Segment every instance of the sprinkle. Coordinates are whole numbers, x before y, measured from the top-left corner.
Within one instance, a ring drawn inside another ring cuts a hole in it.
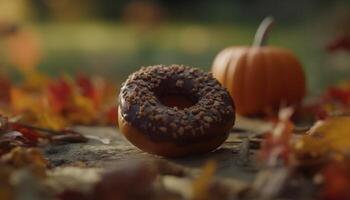
[[[184,81],[182,80],[177,80],[176,82],[176,86],[180,88],[183,87]]]
[[[168,130],[167,129],[166,127],[159,127],[159,130],[164,133]]]
[[[184,131],[184,129],[185,128],[181,127],[178,129],[178,133],[181,135],[183,135]]]
[[[204,119],[205,121],[209,122],[209,123],[213,121],[213,119],[209,116],[205,116]]]

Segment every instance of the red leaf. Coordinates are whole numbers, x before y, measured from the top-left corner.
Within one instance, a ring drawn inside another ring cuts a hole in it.
[[[82,74],[79,74],[76,78],[76,83],[81,90],[81,94],[86,97],[90,98],[94,103],[95,106],[97,107],[100,103],[100,99],[99,94],[96,89],[91,79],[91,78],[88,77]]]
[[[324,183],[323,187],[322,194],[323,199],[330,200],[350,199],[350,161],[346,161],[344,162],[336,162],[332,163],[325,167],[323,171],[322,170],[322,174],[324,178]]]
[[[117,120],[118,122],[118,107],[116,106],[114,106],[112,107],[107,110],[105,118],[106,118],[106,123],[110,125],[114,125],[117,124],[118,126]]]
[[[48,85],[48,99],[50,103],[50,104],[55,112],[62,112],[62,111],[66,106],[69,102],[73,92],[71,87],[67,82],[67,81],[62,78],[59,79],[53,82]]]
[[[345,50],[350,52],[350,36],[344,35],[336,37],[334,40],[333,40],[327,44],[326,49],[331,52],[334,52],[340,50]]]
[[[8,104],[10,101],[10,97],[11,83],[6,77],[2,76],[0,76],[0,102],[2,102]]]
[[[28,138],[28,145],[30,145],[32,146],[37,144],[39,137],[41,137],[41,133],[40,135],[37,131],[27,127],[25,127],[19,124],[15,123],[11,123],[8,125],[10,125],[9,129],[12,130],[17,131],[23,135],[27,140]]]
[[[338,101],[344,105],[350,105],[350,89],[344,89],[337,87],[330,87],[327,91],[326,95]]]

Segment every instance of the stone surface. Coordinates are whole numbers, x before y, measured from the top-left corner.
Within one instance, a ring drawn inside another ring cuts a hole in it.
[[[172,164],[176,164],[186,169],[195,174],[205,163],[209,159],[217,161],[217,172],[216,174],[219,178],[230,179],[245,181],[250,181],[254,179],[256,173],[254,159],[243,158],[244,162],[240,161],[242,156],[239,150],[239,141],[237,144],[237,138],[245,137],[247,133],[232,133],[229,138],[219,149],[207,154],[182,158],[172,159],[156,156],[143,152],[132,145],[114,128],[102,127],[77,127],[76,129],[88,137],[89,141],[86,143],[76,143],[61,145],[50,145],[42,150],[55,167],[60,166],[64,167],[73,165],[80,162],[85,163],[89,167],[106,169],[113,166],[116,161],[120,161],[128,159],[140,159],[162,161]],[[253,153],[250,157],[254,156]]]

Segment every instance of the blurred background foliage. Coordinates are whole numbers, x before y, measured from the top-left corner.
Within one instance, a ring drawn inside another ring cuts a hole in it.
[[[291,49],[300,59],[304,66],[308,81],[308,87],[312,94],[316,94],[328,85],[350,77],[350,55],[343,51],[328,53],[325,47],[336,36],[350,34],[350,1],[346,0],[313,0],[305,1],[301,0],[287,1],[259,0],[194,0],[190,1],[182,0],[173,1],[169,0],[73,0],[0,0],[0,25],[9,23],[18,25],[20,29],[29,31],[37,38],[41,45],[43,55],[38,65],[39,69],[44,72],[52,75],[81,72],[101,75],[121,83],[129,74],[141,66],[157,64],[169,64],[176,63],[199,67],[208,71],[216,54],[223,48],[233,45],[251,45],[257,27],[262,19],[269,15],[274,16],[277,22],[270,35],[269,44]],[[5,70],[15,73],[7,59],[6,35],[0,39],[0,61],[1,71]]]

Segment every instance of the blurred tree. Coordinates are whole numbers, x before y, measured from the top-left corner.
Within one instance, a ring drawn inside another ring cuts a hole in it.
[[[175,1],[171,0],[143,0],[144,4],[151,4],[155,6],[161,7],[167,10],[167,15],[170,19],[178,21],[220,22],[235,22],[240,21],[255,22],[268,15],[272,15],[283,22],[294,22],[303,21],[312,17],[317,17],[332,6],[339,4],[350,4],[349,0],[336,0],[332,1],[326,0],[311,0],[307,1],[301,0],[286,1],[264,0],[218,0],[214,1],[210,0],[179,0]],[[68,19],[88,17],[98,17],[107,20],[111,20],[122,19],[125,10],[123,9],[135,1],[125,0],[76,0],[72,1],[66,0],[31,0],[37,9],[41,17],[55,16],[56,19]]]
[[[92,18],[96,17],[96,12],[95,5],[96,1],[92,0],[73,0],[75,1],[67,0],[32,0],[32,2],[35,6],[39,13],[39,17],[44,18],[50,18],[59,21],[67,21],[69,22],[88,18]]]
[[[165,13],[163,8],[158,4],[150,1],[142,0],[134,0],[124,6],[123,13],[123,17],[126,22],[129,23],[136,25],[139,28],[143,30],[155,27],[156,26],[161,23],[164,19],[164,15]]]
[[[32,17],[31,6],[30,2],[26,0],[0,0],[0,20],[8,21],[13,22],[17,22],[26,21]]]

